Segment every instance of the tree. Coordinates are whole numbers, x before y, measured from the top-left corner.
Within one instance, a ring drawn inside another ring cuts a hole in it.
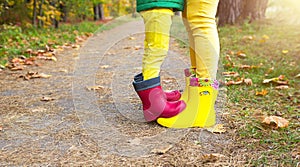
[[[41,0],[40,4],[39,5],[39,19],[38,23],[40,24],[37,24],[41,27],[43,27],[44,23],[43,18],[43,8],[44,0]]]
[[[36,1],[38,0],[34,0],[33,3],[33,15],[32,20],[32,24],[35,28],[37,26],[36,22],[37,16],[37,2]]]
[[[261,19],[265,17],[265,12],[267,7],[268,1],[269,0],[220,0],[218,8],[217,16],[218,18],[218,23],[219,25],[232,24],[238,23],[243,21],[247,19],[251,22],[255,20]]]
[[[95,21],[100,19],[101,20],[105,19],[104,18],[104,15],[103,6],[102,2],[97,2],[99,3],[95,3],[93,4],[94,18]]]

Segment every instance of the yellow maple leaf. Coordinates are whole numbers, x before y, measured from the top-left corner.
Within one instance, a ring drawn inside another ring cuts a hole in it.
[[[256,91],[256,95],[259,96],[263,96],[267,95],[268,91],[264,89],[263,90],[259,92],[260,91]]]

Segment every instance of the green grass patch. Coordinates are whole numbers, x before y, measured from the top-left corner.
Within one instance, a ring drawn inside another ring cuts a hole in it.
[[[231,120],[238,130],[239,139],[238,143],[245,143],[246,148],[253,153],[249,159],[248,163],[254,166],[268,165],[273,166],[296,166],[297,160],[293,155],[297,149],[299,142],[299,117],[300,113],[299,109],[300,105],[300,78],[296,77],[300,72],[300,26],[285,25],[281,25],[270,23],[255,23],[251,24],[246,24],[239,26],[232,26],[220,27],[219,32],[221,47],[221,56],[225,71],[232,71],[240,73],[240,77],[253,79],[253,86],[243,85],[234,85],[228,86],[229,109],[233,115]],[[287,119],[290,123],[287,128],[275,129],[264,125],[255,117],[255,113],[261,113],[269,116],[276,115]],[[280,90],[276,89],[277,84],[272,83],[264,84],[262,80],[277,77],[282,74],[289,82],[289,89]],[[248,65],[258,67],[251,69],[240,69],[238,65]],[[255,93],[266,89],[268,93],[264,96],[257,96]],[[235,66],[226,66],[229,62],[225,55],[230,56]],[[246,54],[246,58],[240,58],[235,54],[239,51]],[[226,78],[229,80],[238,78]]]
[[[55,48],[66,43],[75,43],[76,37],[84,35],[87,33],[93,33],[101,27],[101,25],[99,25],[94,22],[83,22],[75,24],[61,24],[58,29],[52,28],[46,28],[42,29],[30,28],[22,29],[21,27],[10,25],[4,25],[0,26],[0,64],[3,68],[12,58],[22,56],[27,56],[25,57],[31,56],[24,53],[28,49],[37,50],[41,49],[45,49],[46,45],[50,47]]]

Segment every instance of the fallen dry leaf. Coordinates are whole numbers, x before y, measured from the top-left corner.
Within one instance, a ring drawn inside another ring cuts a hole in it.
[[[37,50],[38,54],[43,54],[47,52],[44,50]]]
[[[133,49],[138,50],[142,48],[142,46],[138,45],[137,45],[133,47],[135,48]]]
[[[300,73],[296,75],[295,78],[300,78]]]
[[[28,80],[36,78],[49,78],[53,75],[43,74],[45,73],[32,72],[28,72],[27,74],[19,76],[21,78],[25,78],[23,79]]]
[[[168,84],[174,82],[174,78],[165,78],[165,80],[164,78],[162,82],[166,84]]]
[[[34,59],[25,59],[24,64],[27,65],[33,65],[34,63]]]
[[[32,49],[28,49],[24,52],[30,54],[34,51]]]
[[[265,117],[263,121],[261,122],[268,125],[273,126],[276,128],[284,128],[288,126],[289,125],[289,121],[281,117],[277,116],[268,116],[270,117]]]
[[[228,49],[227,54],[234,55],[234,51],[229,50]]]
[[[10,61],[14,64],[21,63],[25,62],[24,61],[24,60],[20,58],[14,58]]]
[[[43,54],[43,56],[48,57],[56,56],[55,55],[55,53],[53,52],[47,52]]]
[[[236,81],[230,80],[232,81],[229,81],[225,83],[227,87],[228,86],[233,85],[238,85],[243,83],[243,80]]]
[[[54,56],[50,57],[52,58],[52,60],[56,62],[57,60],[58,59]]]
[[[223,73],[224,77],[237,77],[240,75],[236,72],[223,72],[222,75]]]
[[[214,153],[210,154],[206,154],[202,156],[202,160],[205,162],[214,162],[220,159],[225,157],[225,155],[217,153]]]
[[[78,49],[82,46],[75,44],[71,45],[71,47],[75,49]]]
[[[239,68],[242,69],[251,69],[251,66],[249,65],[240,65]]]
[[[53,98],[44,96],[44,97],[41,98],[41,101],[52,101],[56,99]]]
[[[45,73],[39,73],[37,72],[33,74],[32,73],[31,78],[49,78],[53,75],[43,74]]]
[[[268,91],[264,89],[263,90],[259,92],[260,91],[256,91],[256,96],[264,96],[268,94]]]
[[[59,72],[63,72],[67,73],[69,71],[66,69],[60,69]]]
[[[267,35],[263,35],[262,38],[265,39],[269,39],[271,38]]]
[[[21,65],[17,65],[19,66],[11,67],[10,70],[15,71],[23,70],[24,68],[25,67]]]
[[[133,37],[129,37],[129,40],[135,40],[137,38]]]
[[[242,40],[246,41],[244,40],[253,40],[255,38],[253,36],[249,35],[245,36],[244,37],[243,35]]]
[[[38,56],[38,58],[44,60],[48,60],[57,61],[57,58],[54,56],[49,56],[51,57],[47,56]]]
[[[269,38],[269,36],[265,35],[264,36],[263,34],[262,39],[259,40],[260,43],[265,43]]]
[[[240,58],[246,58],[247,57],[246,54],[241,51],[239,51],[235,54]]]
[[[277,116],[283,116],[283,113],[282,113],[278,111],[276,111],[275,114]]]
[[[300,145],[297,146],[297,147],[293,149],[291,154],[293,158],[294,158],[298,160],[300,159]]]
[[[235,85],[239,85],[245,83],[247,85],[252,86],[253,84],[252,79],[246,78],[247,79],[241,78],[236,81],[231,80],[226,82],[226,84],[225,82],[226,86]]]
[[[216,124],[216,125],[212,127],[206,128],[207,131],[214,133],[225,133],[226,131],[226,129],[223,124]]]
[[[109,65],[104,65],[99,68],[105,69],[109,68]]]
[[[80,43],[85,41],[85,39],[79,36],[77,36],[76,39],[76,43]]]
[[[239,68],[242,69],[255,69],[260,68],[260,66],[250,65],[239,65]]]
[[[131,49],[131,47],[129,46],[127,46],[122,49]]]
[[[174,145],[167,145],[169,146],[165,146],[160,148],[156,148],[152,150],[151,149],[151,153],[155,154],[159,154],[159,155],[167,153],[173,146]]]
[[[90,86],[86,88],[90,91],[93,90],[97,90],[104,89],[104,87],[102,86],[96,85],[98,86]]]
[[[280,76],[274,78],[268,79],[264,79],[263,82],[264,84],[274,82],[272,83],[276,83],[282,85],[288,85],[288,81],[286,80],[285,79],[284,75],[280,75]]]
[[[247,78],[242,81],[247,85],[252,86],[253,84],[252,79]]]
[[[275,89],[281,90],[285,89],[289,89],[289,86],[287,85],[279,85],[281,86],[276,86]]]
[[[233,63],[230,55],[227,54],[226,57],[227,60],[231,63]]]

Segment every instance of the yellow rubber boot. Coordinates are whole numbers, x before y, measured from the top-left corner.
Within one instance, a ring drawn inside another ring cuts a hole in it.
[[[216,121],[216,115],[214,107],[218,92],[217,87],[218,89],[218,85],[217,81],[214,81],[213,83],[206,85],[201,85],[198,87],[198,91],[199,101],[197,105],[198,105],[196,121],[194,121],[194,123],[192,127],[209,127],[215,125]],[[202,83],[206,83],[206,79],[205,78],[202,82]]]
[[[201,127],[209,127],[215,125],[216,118],[214,106],[216,99],[218,91],[218,82],[207,79],[190,78],[190,85],[188,88],[189,94],[188,92],[189,100],[185,103],[187,103],[186,109],[179,114],[173,117],[169,118],[161,118],[157,119],[158,124],[170,128],[178,128]]]

